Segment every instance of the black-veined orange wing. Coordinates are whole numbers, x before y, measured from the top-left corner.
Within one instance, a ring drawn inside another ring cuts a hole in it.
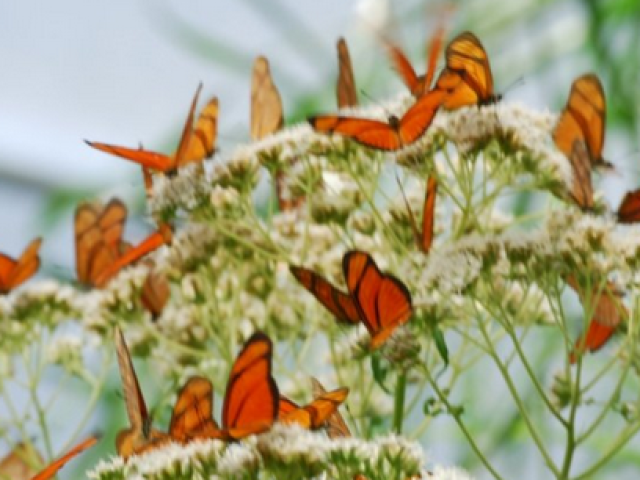
[[[612,165],[602,158],[602,153],[604,141],[606,112],[606,101],[604,91],[599,79],[595,74],[590,73],[578,77],[572,84],[568,100],[560,116],[553,133],[553,139],[559,149],[569,157],[576,141],[585,141],[591,166],[611,167]]]
[[[338,133],[370,148],[387,151],[394,151],[409,145],[413,143],[423,135],[431,124],[434,116],[446,96],[445,92],[433,91],[424,95],[409,108],[401,118],[390,116],[387,121],[375,120],[363,118],[335,115],[322,115],[311,117],[307,119],[315,131],[322,133]]]
[[[358,101],[356,87],[352,65],[348,47],[344,38],[340,37],[337,42],[338,64],[338,76],[336,85],[337,103],[339,108],[353,107],[358,105]]]
[[[317,397],[309,404],[292,411],[279,418],[280,422],[286,424],[297,424],[306,429],[315,430],[321,428],[337,410],[340,405],[346,400],[349,392],[349,388],[341,388],[339,389],[325,393]]]
[[[593,210],[594,204],[593,187],[591,177],[591,164],[585,142],[580,140],[576,140],[569,158],[573,175],[570,196],[576,205],[583,210]]]
[[[349,292],[359,311],[361,320],[371,335],[371,348],[374,349],[380,346],[393,332],[396,328],[409,320],[413,312],[410,293],[405,284],[392,275],[384,274],[379,270],[372,257],[367,252],[353,250],[346,253],[343,258],[343,270]]]
[[[40,472],[31,478],[31,480],[48,480],[54,477],[56,474],[67,462],[80,453],[94,445],[98,441],[98,437],[92,436],[77,445],[64,455],[50,464]]]
[[[620,205],[617,212],[618,223],[635,223],[640,221],[640,189],[633,191],[627,192]]]
[[[0,254],[0,294],[6,294],[26,281],[36,273],[40,265],[39,250],[42,242],[42,238],[36,238],[27,246],[19,258],[15,260],[5,254]]]
[[[133,364],[127,345],[120,329],[116,327],[115,332],[116,350],[125,401],[130,427],[119,432],[116,438],[116,449],[119,455],[126,459],[135,454],[139,454],[160,446],[167,442],[170,438],[165,434],[152,428],[151,421]]]
[[[290,270],[294,276],[308,291],[314,295],[322,305],[334,315],[339,322],[351,324],[357,324],[360,320],[359,314],[355,304],[349,295],[342,292],[332,285],[324,278],[311,270],[296,266],[291,266]]]
[[[222,423],[224,430],[224,436],[231,439],[238,439],[268,430],[278,418],[279,401],[280,397],[276,383],[271,374],[272,350],[272,343],[269,337],[261,332],[256,332],[249,339],[236,359],[232,368],[227,385],[222,413]]]
[[[211,382],[207,378],[195,376],[189,379],[180,391],[175,405],[173,409],[169,430],[169,435],[174,441],[183,442],[198,438],[210,438],[220,436],[220,430],[213,417],[213,390]]]
[[[301,407],[287,397],[281,395],[279,400],[278,411],[278,418],[282,418],[292,412],[300,408]]]
[[[447,92],[447,96],[443,103],[444,109],[454,109],[469,105],[482,105],[498,101],[501,97],[495,94],[493,88],[493,78],[487,53],[479,40],[473,33],[466,31],[454,38],[448,45],[445,52],[446,65],[437,80],[434,90],[441,90]]]
[[[346,423],[338,409],[336,409],[327,419],[325,425],[327,434],[330,439],[339,438],[351,437],[351,433]],[[314,398],[319,398],[328,393],[322,384],[315,378],[311,376],[312,392]]]
[[[571,363],[575,362],[579,354],[585,350],[593,352],[604,346],[622,322],[628,320],[630,314],[621,301],[621,294],[617,292],[612,282],[607,282],[603,289],[593,288],[588,297],[585,295],[585,291],[574,276],[569,276],[566,281],[569,286],[576,291],[583,305],[588,301],[591,305],[592,317],[586,334],[578,338],[575,344],[575,350],[570,357]]]

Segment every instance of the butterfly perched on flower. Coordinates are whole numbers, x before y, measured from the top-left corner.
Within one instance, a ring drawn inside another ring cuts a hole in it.
[[[105,206],[95,203],[83,203],[77,207],[74,220],[76,264],[77,278],[83,284],[98,287],[102,287],[123,268],[132,264],[144,256],[171,241],[172,231],[169,225],[163,224],[138,245],[131,247],[125,243],[122,237],[128,212],[126,206],[118,199],[112,199]]]
[[[397,327],[407,322],[413,314],[410,292],[402,281],[392,275],[381,272],[372,257],[367,252],[352,250],[343,255],[342,267],[348,293],[342,292],[317,273],[305,268],[291,265],[290,269],[295,278],[311,293],[316,297],[321,304],[335,316],[338,322],[353,325],[360,323],[364,324],[371,336],[370,348],[375,349],[382,345]]]
[[[133,455],[137,455],[164,445],[169,442],[170,436],[152,427],[152,418],[149,414],[130,355],[128,348],[123,335],[119,328],[115,328],[115,340],[116,350],[123,391],[130,427],[119,431],[116,438],[116,449],[118,454],[126,460]]]
[[[484,105],[497,102],[502,97],[494,92],[492,74],[488,56],[480,40],[471,32],[465,31],[454,38],[447,46],[445,52],[445,67],[438,77],[432,90],[446,93],[442,106],[450,110],[470,105]]]
[[[327,391],[320,392],[315,387],[314,398],[308,405],[300,406],[285,396],[280,395],[278,422],[286,424],[296,424],[301,426],[306,429],[313,430],[319,429],[323,427],[334,418],[338,411],[338,407],[345,401],[349,393],[349,389],[344,387],[329,392]]]
[[[278,410],[279,392],[275,381],[271,374],[273,345],[269,337],[261,332],[256,332],[247,341],[232,366],[226,389],[222,412],[222,429],[212,417],[213,389],[210,381],[203,377],[191,377],[180,391],[173,412],[169,429],[169,436],[180,443],[200,438],[216,438],[226,440],[237,440],[253,434],[261,433],[269,429],[278,418]]]
[[[26,247],[21,256],[16,259],[0,253],[0,294],[4,294],[8,293],[32,277],[37,271],[40,265],[39,250],[42,242],[42,238],[36,238]]]

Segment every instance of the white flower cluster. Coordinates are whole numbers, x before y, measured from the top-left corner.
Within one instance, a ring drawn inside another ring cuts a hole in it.
[[[125,463],[119,456],[100,464],[87,475],[93,480],[129,479],[136,480],[145,478],[174,479],[228,479],[241,478],[251,473],[256,478],[279,478],[286,472],[297,472],[300,478],[314,478],[322,474],[326,478],[351,478],[358,474],[364,475],[370,480],[393,478],[407,478],[419,472],[424,464],[423,451],[418,444],[393,435],[369,441],[352,438],[329,439],[322,433],[310,432],[298,426],[276,424],[269,432],[247,438],[238,443],[226,444],[218,440],[196,441],[185,446],[169,444],[140,456],[134,456]],[[446,480],[457,478],[442,476]]]

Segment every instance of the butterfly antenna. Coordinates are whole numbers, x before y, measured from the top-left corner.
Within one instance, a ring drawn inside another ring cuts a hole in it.
[[[360,90],[361,95],[375,105],[382,109],[387,117],[394,117],[397,115],[392,114],[389,110],[376,99],[367,93],[364,89],[360,89],[359,92]]]
[[[524,84],[525,83],[524,76],[520,76],[513,81],[506,87],[502,93],[502,97],[505,97],[509,91]]]

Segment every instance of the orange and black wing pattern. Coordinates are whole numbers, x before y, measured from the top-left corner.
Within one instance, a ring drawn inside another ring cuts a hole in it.
[[[350,296],[342,292],[331,284],[323,277],[311,270],[296,266],[291,266],[290,270],[299,283],[315,296],[318,301],[342,323],[355,324],[360,321],[359,313],[355,304]]]
[[[576,291],[584,306],[588,299],[591,305],[592,317],[586,334],[578,339],[575,344],[575,350],[570,357],[571,364],[575,362],[579,354],[586,350],[593,352],[603,347],[615,332],[618,326],[629,318],[629,312],[622,303],[620,293],[616,291],[615,287],[611,282],[607,282],[603,289],[593,288],[588,298],[585,294],[585,290],[578,282],[574,276],[569,276],[566,281],[569,286]]]
[[[64,455],[50,464],[40,472],[31,478],[31,480],[48,480],[54,477],[61,468],[70,460],[74,457],[97,443],[99,437],[92,436],[77,445]]]
[[[353,107],[358,105],[358,101],[356,87],[352,65],[348,47],[345,39],[341,37],[337,43],[338,65],[338,77],[336,85],[337,104],[339,108]]]
[[[447,109],[455,109],[469,105],[483,105],[500,101],[500,96],[494,93],[492,73],[487,53],[478,38],[471,32],[465,31],[453,39],[448,45],[445,51],[446,65],[437,80],[434,89],[443,91],[447,94],[442,106]]]
[[[410,293],[405,284],[395,277],[381,272],[370,255],[362,251],[353,250],[346,253],[343,258],[343,270],[349,293],[359,312],[361,320],[371,335],[371,348],[375,349],[382,345],[395,329],[409,320],[413,312]]]
[[[198,438],[215,438],[221,436],[219,427],[213,418],[213,390],[211,382],[207,378],[195,376],[189,379],[180,391],[172,414],[169,430],[169,435],[172,440],[183,443]]]
[[[327,434],[330,439],[339,438],[351,437],[351,433],[344,419],[337,408],[336,411],[328,417],[325,426]],[[328,393],[324,386],[315,378],[311,376],[312,392],[314,398],[319,398]]]
[[[222,423],[225,438],[236,440],[268,430],[278,418],[279,403],[280,397],[276,383],[271,373],[272,355],[272,343],[269,337],[261,332],[256,332],[249,339],[236,359],[232,368],[227,385],[222,413]]]
[[[585,142],[580,140],[575,140],[571,154],[568,158],[571,166],[573,175],[571,189],[569,194],[574,203],[581,209],[585,211],[592,210],[594,206],[593,186],[591,176],[592,169],[588,151]]]
[[[386,151],[393,151],[398,150],[415,142],[426,132],[442,102],[446,97],[446,92],[433,91],[424,95],[409,108],[401,118],[392,116],[386,121],[355,117],[336,115],[322,115],[310,117],[308,121],[316,132],[328,134],[337,133],[354,141],[370,148]]]
[[[116,438],[116,449],[118,454],[126,459],[133,455],[157,448],[167,442],[170,438],[165,434],[152,428],[151,421],[131,358],[129,351],[121,331],[116,327],[115,335],[116,350],[126,406],[130,427],[119,432]]]
[[[76,258],[76,269],[78,280],[85,285],[96,285],[96,278],[116,260],[120,255],[122,247],[122,235],[127,215],[127,208],[119,199],[113,199],[104,207],[97,204],[84,203],[78,206],[75,213],[74,223]]]
[[[0,253],[0,294],[4,294],[8,293],[32,277],[37,271],[40,265],[39,250],[42,242],[42,238],[36,238],[27,246],[22,254],[18,259],[14,259],[6,255]]]
[[[287,397],[281,395],[279,400],[278,409],[278,418],[282,418],[292,412],[300,408],[298,405]]]
[[[601,157],[604,143],[606,112],[606,101],[604,91],[598,77],[593,72],[579,77],[573,81],[567,103],[561,113],[553,133],[553,138],[556,145],[567,157],[571,156],[576,141],[585,142],[588,154],[588,158],[592,167],[611,167],[612,165]]]
[[[349,392],[349,388],[342,388],[325,393],[317,397],[309,404],[293,410],[279,418],[280,422],[286,424],[297,424],[306,429],[315,430],[323,427],[325,424],[337,410],[342,403],[346,400]]]
[[[617,212],[617,218],[619,223],[627,224],[632,223],[636,223],[640,221],[640,188],[631,192],[627,192],[620,205]]]
[[[105,152],[139,164],[146,168],[156,171],[167,173],[171,173],[179,167],[189,163],[201,161],[212,155],[215,150],[215,143],[217,135],[218,101],[215,97],[211,99],[202,111],[194,127],[195,108],[203,85],[199,85],[191,104],[183,129],[180,141],[177,150],[173,155],[169,155],[139,148],[132,148],[97,142],[85,141],[89,146]],[[145,175],[145,182],[148,182],[148,171]]]

